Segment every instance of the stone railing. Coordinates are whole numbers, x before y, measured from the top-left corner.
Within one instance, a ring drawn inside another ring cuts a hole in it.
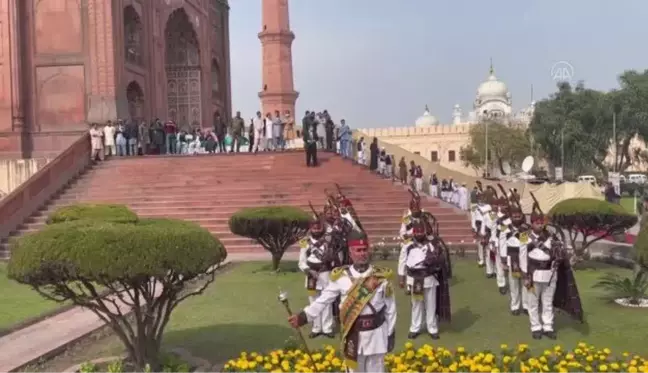
[[[394,169],[394,173],[398,176],[398,163],[403,156],[409,166],[410,161],[413,161],[422,168],[424,177],[424,191],[429,191],[428,184],[429,176],[435,172],[439,180],[452,178],[457,183],[465,183],[470,190],[476,184],[477,179],[483,183],[484,188],[490,184],[496,187],[495,183],[485,179],[467,175],[463,173],[451,170],[429,160],[422,156],[410,152],[397,145],[391,144],[378,139],[378,144],[380,148],[385,148],[386,153],[393,155],[395,160]],[[373,138],[362,132],[356,130],[353,134],[354,141],[364,136],[366,147],[366,156],[367,160],[369,156],[369,147]],[[518,190],[522,190],[524,183],[514,183],[501,181],[502,186],[506,188],[518,188]]]
[[[0,240],[8,237],[11,232],[15,230],[75,177],[86,169],[90,162],[90,142],[89,135],[85,134],[59,155],[0,201],[0,215],[3,219],[0,223]]]

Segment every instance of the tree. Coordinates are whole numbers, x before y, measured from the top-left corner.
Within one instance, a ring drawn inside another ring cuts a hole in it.
[[[14,280],[30,286],[44,297],[60,302],[70,301],[75,304],[89,309],[110,326],[123,343],[131,361],[142,372],[148,364],[152,371],[160,371],[160,348],[164,330],[174,309],[185,299],[203,292],[214,279],[214,267],[227,258],[223,244],[206,230],[191,222],[160,219],[142,219],[134,223],[118,223],[82,219],[49,225],[38,232],[24,236],[13,243],[12,254],[8,267],[8,276]],[[132,317],[116,305],[120,301],[132,308]],[[108,289],[111,295],[103,296],[99,293],[102,288]]]
[[[302,238],[306,233],[309,227],[310,219],[310,215],[302,209],[290,206],[270,206],[264,207],[244,208],[232,215],[229,220],[229,226],[232,233],[253,239],[271,253],[272,257],[272,267],[274,271],[278,270],[281,259],[288,248]]]
[[[529,155],[531,144],[525,130],[517,126],[510,126],[499,121],[494,120],[491,120],[472,126],[469,132],[470,138],[470,144],[461,148],[460,155],[466,167],[470,166],[476,169],[483,168],[486,151],[486,127],[488,127],[488,136],[489,164],[493,164],[498,167],[502,175],[506,174],[503,164],[508,163],[513,168],[520,166],[524,158]]]
[[[47,224],[55,224],[70,221],[85,220],[89,220],[105,222],[126,223],[136,223],[138,220],[138,216],[124,205],[110,204],[73,204],[75,205],[64,206],[56,210],[49,215],[47,220]]]
[[[571,259],[572,265],[589,257],[589,249],[592,244],[607,237],[623,233],[637,223],[637,217],[627,211],[620,205],[601,200],[589,198],[573,198],[559,202],[549,211],[548,215],[552,224],[568,232],[570,243],[575,253]],[[580,236],[582,241],[578,243]]]

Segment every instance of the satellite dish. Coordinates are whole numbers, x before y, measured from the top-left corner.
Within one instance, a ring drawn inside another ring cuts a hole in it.
[[[534,158],[531,156],[527,156],[523,161],[521,166],[522,170],[526,173],[528,173],[530,172],[534,165]]]

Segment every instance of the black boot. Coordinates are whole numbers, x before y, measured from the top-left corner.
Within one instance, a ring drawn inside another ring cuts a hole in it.
[[[532,338],[536,340],[540,340],[542,337],[542,332],[540,331],[536,331],[532,332]]]
[[[440,338],[439,334],[437,333],[430,333],[430,336],[432,340],[439,340]]]
[[[543,335],[552,340],[556,340],[557,338],[557,333],[554,331],[547,331],[543,332]]]
[[[503,287],[499,287],[499,293],[502,295],[506,295],[507,293],[507,287],[505,286]]]
[[[516,310],[511,311],[511,314],[514,316],[519,316],[520,314],[520,310],[518,309]]]
[[[330,339],[334,339],[335,338],[335,334],[331,332],[332,333],[324,333],[320,334]]]
[[[318,337],[323,334],[321,333],[312,332],[309,334],[309,338],[313,339]]]
[[[409,331],[407,339],[408,337],[408,339],[412,339],[412,340],[417,338],[420,334],[420,332],[410,332]]]

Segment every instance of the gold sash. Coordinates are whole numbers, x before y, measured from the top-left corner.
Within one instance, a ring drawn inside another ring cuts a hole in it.
[[[371,300],[376,293],[376,289],[380,286],[381,280],[372,274],[368,276],[357,280],[353,284],[340,308],[340,318],[342,325],[342,340],[343,352],[346,345],[346,339],[354,324],[364,308]],[[357,362],[346,357],[345,362],[347,367],[354,369],[357,367]],[[354,349],[358,346],[352,346]]]

